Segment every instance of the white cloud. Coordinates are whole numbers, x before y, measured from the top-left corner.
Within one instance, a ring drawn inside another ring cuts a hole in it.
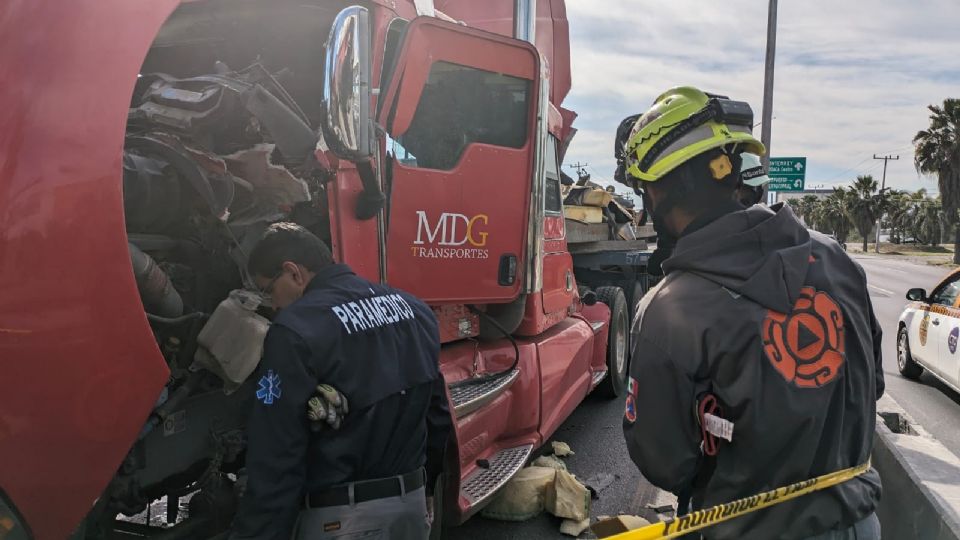
[[[806,155],[809,167],[808,184],[845,182],[868,171],[879,177],[883,163],[872,159],[874,153],[900,154],[901,160],[889,164],[887,184],[899,188],[935,187],[935,181],[918,179],[912,164],[912,136],[927,125],[927,105],[960,95],[960,35],[955,31],[960,5],[952,0],[919,0],[912,2],[812,0],[804,2],[780,2],[772,145],[773,155]],[[576,125],[580,130],[567,155],[567,163],[587,161],[598,176],[613,176],[613,133],[621,118],[646,109],[657,95],[673,85],[694,85],[752,103],[757,123],[761,117],[767,2],[738,0],[724,2],[628,0],[572,0],[566,3],[571,32],[572,90],[565,105],[580,113]]]

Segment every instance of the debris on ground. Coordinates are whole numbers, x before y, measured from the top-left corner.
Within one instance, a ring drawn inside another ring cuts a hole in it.
[[[657,505],[647,504],[646,508],[654,511],[660,514],[675,513],[675,509],[673,505]]]
[[[525,521],[545,510],[555,516],[563,519],[560,529],[561,534],[577,537],[590,527],[591,498],[598,498],[598,492],[610,485],[615,479],[614,475],[607,473],[598,473],[590,478],[585,485],[567,470],[567,465],[560,457],[575,455],[569,445],[559,441],[552,441],[553,455],[540,456],[529,466],[519,471],[498,493],[492,502],[481,511],[482,517],[506,521]]]
[[[544,510],[546,495],[554,481],[557,470],[553,468],[532,466],[522,469],[500,490],[492,502],[480,514],[488,518],[506,521],[524,521],[537,515]]]
[[[547,488],[545,502],[545,507],[548,512],[558,517],[579,521],[589,518],[590,513],[591,499],[589,490],[567,471],[558,470],[552,487]]]
[[[590,490],[593,497],[595,499],[599,498],[599,493],[608,487],[614,482],[616,478],[613,474],[600,472],[583,481],[583,484]]]
[[[555,456],[562,457],[566,457],[575,454],[567,443],[559,441],[552,441],[552,445],[553,451]]]
[[[638,516],[632,515],[619,515],[614,517],[601,516],[590,528],[593,533],[599,538],[605,538],[645,526],[650,525],[649,521]]]
[[[565,462],[553,455],[547,456],[540,456],[532,462],[532,466],[543,467],[547,467],[564,471],[568,470]]]
[[[560,530],[561,533],[570,536],[577,537],[591,526],[589,517],[581,521],[569,520],[564,520],[561,525]]]

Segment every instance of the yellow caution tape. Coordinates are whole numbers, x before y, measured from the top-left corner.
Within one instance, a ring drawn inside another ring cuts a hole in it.
[[[608,537],[605,540],[642,540],[669,539],[709,527],[728,520],[842,483],[858,476],[869,470],[871,466],[869,459],[866,463],[850,468],[838,471],[724,504],[700,510],[681,516]]]

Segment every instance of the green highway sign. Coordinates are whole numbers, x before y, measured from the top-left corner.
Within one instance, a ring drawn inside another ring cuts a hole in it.
[[[771,157],[768,173],[770,180],[768,187],[768,191],[787,192],[798,192],[804,190],[804,186],[806,167],[806,157],[797,157],[775,158]]]

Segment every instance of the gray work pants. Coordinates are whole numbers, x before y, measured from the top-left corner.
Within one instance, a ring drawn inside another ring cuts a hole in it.
[[[848,528],[843,530],[831,531],[807,538],[806,540],[881,540],[881,528],[879,520],[875,513],[871,513],[870,515]]]
[[[337,539],[342,540],[426,540],[429,536],[429,527],[426,521],[426,500],[424,488],[423,487],[398,496],[361,502],[350,505],[310,508],[301,511],[294,536],[295,540]]]

